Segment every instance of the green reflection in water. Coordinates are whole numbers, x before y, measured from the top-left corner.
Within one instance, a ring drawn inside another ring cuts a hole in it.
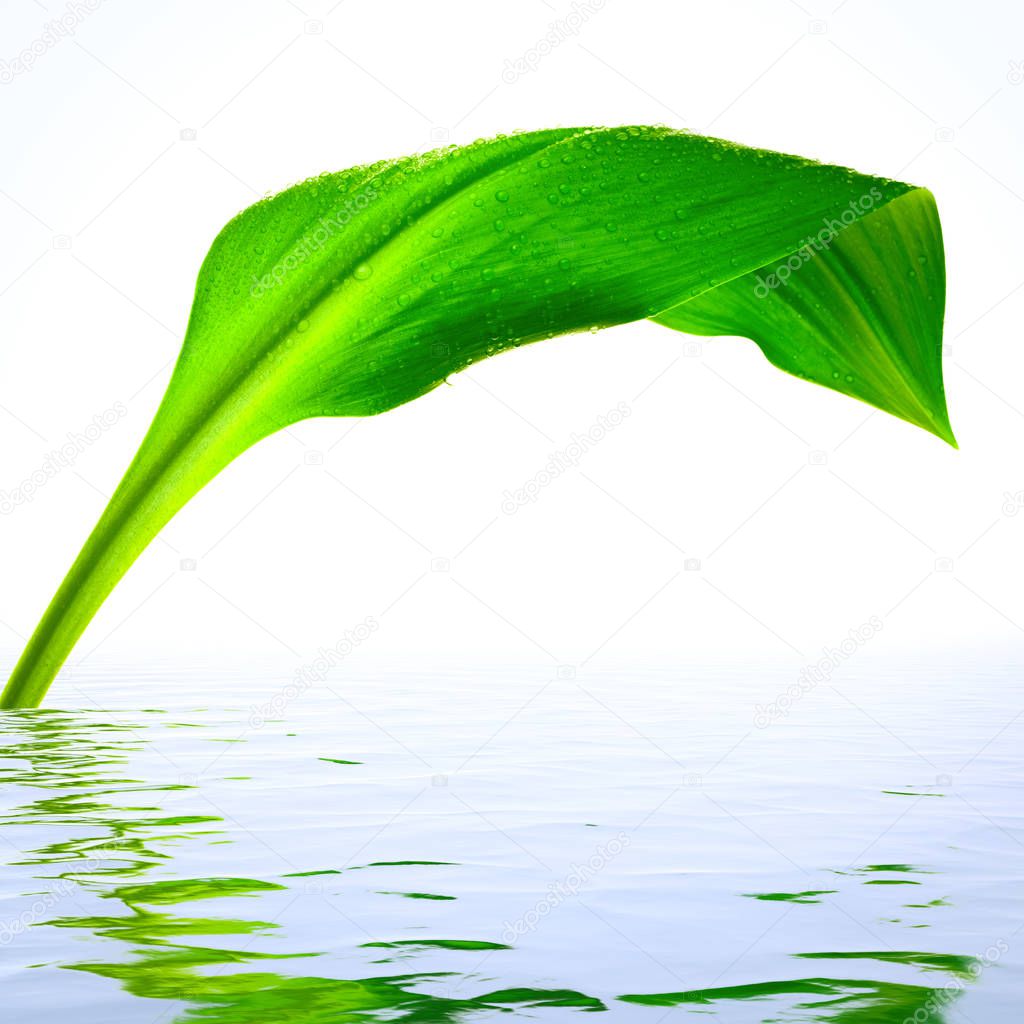
[[[398,861],[382,861],[372,862],[365,865],[355,865],[348,870],[360,870],[368,868],[389,867],[422,866],[458,866],[457,862],[424,860],[402,860]]]
[[[925,971],[941,971],[950,979],[942,986],[933,986],[855,979],[816,977],[672,993],[621,996],[623,1001],[645,1005],[668,1007],[687,1006],[712,1006],[733,1001],[779,1001],[784,997],[815,997],[794,1002],[788,1001],[790,1011],[804,1011],[803,1015],[785,1019],[834,1024],[903,1024],[910,1019],[915,1024],[943,1024],[948,1019],[946,1012],[963,990],[965,982],[976,976],[981,963],[974,957],[946,954],[899,951],[874,952],[826,952],[795,954],[798,959],[831,960],[869,960],[907,965]],[[779,1019],[770,1013],[764,1021]]]
[[[128,725],[100,716],[48,710],[0,713],[0,783],[29,791],[30,798],[0,818],[0,825],[19,850],[20,827],[31,837],[43,829],[62,838],[20,853],[14,864],[54,870],[34,876],[77,888],[94,902],[97,897],[120,904],[112,913],[69,915],[64,911],[34,925],[75,931],[91,937],[89,959],[59,966],[109,979],[137,998],[184,1003],[173,1019],[180,1024],[250,1024],[286,1020],[293,1024],[359,1024],[370,1021],[400,1021],[409,1024],[466,1024],[483,1012],[508,1011],[525,1015],[542,1008],[597,1012],[608,1008],[602,1000],[570,989],[511,987],[464,999],[456,993],[476,977],[458,970],[355,979],[291,975],[268,969],[271,962],[313,958],[321,954],[308,952],[264,953],[249,947],[279,927],[270,921],[172,913],[173,907],[226,897],[259,899],[287,887],[276,882],[246,878],[139,879],[154,867],[171,868],[174,848],[185,840],[214,842],[220,817],[201,815],[164,816],[159,805],[162,793],[196,788],[180,784],[155,785],[126,777],[127,757],[145,745],[146,723]],[[946,1010],[977,969],[973,958],[945,954],[887,951],[799,954],[800,961],[875,962],[946,977],[946,984],[913,984],[821,976],[673,993],[625,995],[618,998],[634,1004],[714,1013],[734,1002],[765,1003],[763,1021],[785,1020],[845,1024],[943,1024]],[[394,952],[396,958],[448,952],[461,961],[467,952],[510,950],[506,945],[475,940],[425,939],[364,944]],[[809,890],[804,892],[747,894],[754,899],[813,904],[835,890]],[[362,868],[454,864],[450,862],[408,860],[370,863]],[[908,865],[871,865],[860,873],[920,873]],[[239,949],[208,946],[200,940],[235,935]],[[386,891],[410,899],[453,899],[428,893]],[[297,878],[342,872],[326,869],[292,873]]]
[[[183,902],[229,896],[250,896],[256,893],[273,890],[283,890],[284,886],[259,880],[240,878],[203,878],[197,879],[162,881],[139,885],[119,887],[104,895],[108,897],[121,899],[128,906],[138,903],[151,904],[175,904]]]
[[[945,1011],[957,994],[941,989],[930,989],[924,986],[876,981],[811,977],[784,981],[760,983],[677,993],[621,996],[622,1001],[652,1006],[675,1007],[688,1005],[716,1007],[734,1001],[775,1001],[777,1008],[762,1019],[766,1022],[783,1019],[790,1021],[825,1022],[832,1024],[902,1024],[909,1019],[916,1024],[943,1024],[948,1020]],[[783,1008],[790,1010],[784,1019],[777,1016]],[[786,997],[799,997],[794,1001]],[[794,1011],[802,1015],[793,1017]]]
[[[15,865],[57,865],[66,867],[60,874],[37,876],[85,883],[111,876],[121,878],[138,875],[171,857],[154,846],[218,833],[210,830],[164,831],[190,825],[221,822],[220,817],[204,815],[150,817],[162,809],[153,805],[113,804],[112,799],[195,788],[184,784],[149,785],[122,774],[128,754],[143,747],[145,725],[130,725],[57,710],[5,711],[0,718],[0,784],[54,792],[22,805],[0,818],[0,827],[41,826],[60,831],[84,830],[85,834],[74,834],[25,852]]]
[[[181,1022],[205,1022],[209,1024],[261,1024],[283,1020],[293,1024],[352,1024],[374,1020],[402,1021],[406,1024],[456,1024],[489,1009],[549,1007],[601,1010],[606,1008],[600,1001],[570,990],[508,989],[470,999],[455,999],[413,991],[407,986],[444,979],[446,974],[411,975],[353,981],[314,977],[284,977],[271,973],[249,972],[213,978],[184,973],[178,978],[165,966],[154,979],[141,975],[126,976],[127,972],[108,966],[95,972],[120,980],[131,993],[151,998],[186,999],[196,1003],[177,1019]]]
[[[815,897],[833,894],[839,890],[808,890],[803,892],[789,893],[780,892],[776,893],[747,893],[742,895],[762,901],[779,901],[806,904],[823,902]]]
[[[226,897],[255,897],[287,888],[275,882],[232,877],[179,879],[113,885],[171,860],[162,847],[216,833],[209,830],[180,831],[180,825],[219,822],[214,816],[157,816],[160,807],[118,803],[125,795],[195,788],[178,784],[158,786],[127,778],[123,770],[130,753],[143,748],[145,725],[124,725],[100,718],[57,711],[0,713],[0,783],[49,792],[0,817],[0,826],[38,828],[66,833],[64,839],[27,852],[15,864],[60,866],[65,870],[42,877],[65,879],[99,897],[119,902],[126,913],[57,915],[35,925],[85,932],[95,938],[98,952],[106,939],[123,944],[112,956],[60,965],[118,982],[124,990],[139,998],[185,1002],[175,1021],[214,1024],[252,1024],[285,1019],[294,1024],[339,1024],[384,1019],[429,1024],[463,1021],[484,1011],[537,1008],[605,1009],[600,1000],[568,989],[508,988],[467,999],[417,989],[459,983],[465,976],[450,971],[355,980],[294,976],[254,968],[271,962],[316,957],[317,953],[269,953],[196,944],[196,939],[235,935],[255,941],[278,927],[270,922],[222,917],[181,916],[168,910],[179,905]],[[415,948],[467,952],[509,948],[469,939],[379,943],[384,948],[414,952]],[[444,862],[378,862],[364,867],[396,867]],[[327,869],[293,873],[296,877],[342,873]],[[429,894],[402,894],[413,898],[446,899]]]
[[[504,944],[487,941],[477,940],[426,939],[414,940],[378,941],[363,943],[360,948],[414,949],[419,948],[437,948],[451,950],[507,950],[513,947]]]
[[[913,966],[923,970],[944,971],[957,978],[966,979],[973,977],[979,966],[979,962],[975,957],[952,954],[902,951],[874,951],[870,952],[818,952],[795,954],[800,959],[856,960],[866,959],[889,963],[899,963]]]
[[[915,873],[928,873],[924,869],[913,865],[903,864],[880,864],[876,865],[868,865],[857,870],[864,872],[892,872]]]
[[[414,892],[404,892],[398,891],[378,890],[378,895],[394,895],[410,899],[444,901],[454,901],[457,897],[448,895]]]

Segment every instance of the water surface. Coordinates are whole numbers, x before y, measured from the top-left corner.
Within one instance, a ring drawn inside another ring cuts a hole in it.
[[[567,1020],[595,1011],[620,1021],[832,1022],[836,1024],[979,1023],[1015,1020],[1024,990],[1024,831],[1020,801],[1024,694],[1015,673],[918,671],[846,677],[802,695],[785,713],[764,711],[789,683],[783,674],[622,673],[572,678],[487,673],[436,679],[411,673],[323,683],[299,693],[272,679],[81,680],[59,700],[89,707],[0,713],[0,943],[6,1021],[128,1024],[287,1022]]]

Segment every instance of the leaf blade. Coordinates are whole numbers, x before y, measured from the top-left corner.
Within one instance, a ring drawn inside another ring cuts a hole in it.
[[[775,367],[877,407],[928,431],[957,447],[948,416],[941,370],[941,346],[945,293],[943,245],[934,198],[921,188],[899,197],[869,217],[847,226],[824,251],[800,262],[790,278],[771,289],[772,267],[765,267],[651,319],[687,333],[711,336],[730,334],[752,339]],[[894,253],[908,254],[904,274],[892,274],[888,268]],[[927,276],[922,269],[930,264],[938,270]]]

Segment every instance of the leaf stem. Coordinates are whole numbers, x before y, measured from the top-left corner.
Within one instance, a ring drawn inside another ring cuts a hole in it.
[[[176,422],[163,410],[171,406],[166,397],[137,454],[39,622],[0,697],[0,709],[37,707],[96,612],[145,548],[182,506],[238,455],[267,433],[253,425],[253,405],[240,393],[228,403],[215,407],[200,424]]]

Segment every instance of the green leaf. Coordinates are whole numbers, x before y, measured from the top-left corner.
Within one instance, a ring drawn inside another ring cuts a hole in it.
[[[924,428],[956,446],[946,412],[940,357],[944,304],[944,276],[941,232],[933,197],[926,189],[915,189],[834,232],[823,224],[822,235],[787,259],[738,278],[652,318],[658,323],[698,335],[738,335],[753,339],[776,367],[862,400]],[[776,284],[783,269],[789,270],[784,283]]]
[[[527,342],[647,318],[690,333],[748,335],[778,367],[875,405],[953,442],[946,414],[940,363],[945,268],[938,218],[931,193],[896,181],[663,128],[557,129],[503,137],[316,177],[246,209],[221,231],[202,266],[184,345],[163,402],[132,464],[40,622],[0,699],[3,707],[37,705],[82,632],[116,583],[170,518],[233,459],[262,438],[307,417],[378,414],[422,395],[471,363]]]

